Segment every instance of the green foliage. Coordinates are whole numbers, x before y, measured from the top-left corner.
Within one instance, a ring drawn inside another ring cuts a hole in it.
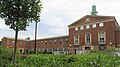
[[[12,64],[15,64],[16,50],[17,39],[18,35],[18,31],[25,30],[26,30],[26,28],[29,24],[29,22],[36,21],[34,22],[39,22],[40,20],[40,15],[42,7],[41,1],[39,0],[0,0],[0,18],[4,19],[6,25],[10,26],[11,29],[15,30],[15,43],[14,47],[13,60],[14,63]]]
[[[108,54],[102,53],[98,52],[100,53],[94,53],[79,55],[55,55],[49,54],[48,56],[48,54],[32,55],[31,55],[25,59],[20,61],[19,62],[18,66],[19,66],[36,67],[34,66],[39,67],[120,67],[120,57],[115,55]]]
[[[12,50],[11,50],[7,48],[3,48],[1,45],[0,47],[0,65],[3,65],[11,63],[12,59]]]
[[[39,55],[34,54],[27,56],[25,57],[27,58],[20,58],[20,55],[19,58],[17,58],[16,65],[16,67],[120,67],[120,56],[115,55],[111,54],[108,54],[97,51],[93,51],[92,53],[77,55],[61,55],[45,54],[37,54]],[[10,55],[11,57],[11,52],[9,55],[8,51],[9,53],[9,49],[3,49],[1,46],[0,48],[1,49],[0,51],[2,50],[0,58],[2,59],[1,55],[2,56],[6,56],[6,58],[11,58]],[[3,60],[0,60],[0,63],[4,65],[4,63],[7,63],[5,64],[9,67],[14,67],[11,62],[12,61],[8,59],[5,60],[7,61]],[[16,53],[19,55],[19,52]]]
[[[0,17],[5,20],[5,24],[9,26],[10,26],[10,28],[14,29],[15,31],[17,27],[19,30],[26,30],[26,26],[30,25],[29,24],[29,22],[36,21],[34,22],[39,22],[40,20],[40,15],[42,7],[41,1],[39,0],[0,0]]]

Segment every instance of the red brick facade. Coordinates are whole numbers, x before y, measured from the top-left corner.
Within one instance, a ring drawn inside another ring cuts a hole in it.
[[[57,52],[55,53],[59,52],[63,52],[65,54],[64,52],[74,53],[78,53],[80,50],[97,49],[104,49],[108,48],[108,46],[116,47],[120,47],[120,29],[119,29],[120,27],[117,22],[114,16],[107,16],[87,15],[83,17],[77,21],[73,23],[68,26],[69,28],[69,34],[68,36],[52,37],[54,38],[38,39],[37,42],[37,50],[40,51],[48,51]],[[35,50],[34,49],[34,40],[18,40],[17,44],[17,48],[26,50],[31,51]],[[13,43],[14,39],[5,37],[2,40],[2,45],[5,47],[13,48]]]

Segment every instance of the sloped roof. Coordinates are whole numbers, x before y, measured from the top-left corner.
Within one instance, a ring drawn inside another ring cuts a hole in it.
[[[52,37],[40,39],[36,39],[39,40],[47,40],[52,39],[63,38],[68,37],[66,38],[70,37],[67,35],[62,36]]]
[[[16,38],[10,37],[4,37],[2,38],[13,39],[14,40]],[[29,40],[23,39],[19,39],[18,37],[18,40],[27,41]]]
[[[115,16],[107,16],[93,15],[87,15],[83,17],[69,25],[68,27],[73,27],[74,26],[81,25],[85,24],[98,22],[103,21],[109,20],[113,21],[115,21],[117,26],[119,26],[115,18]],[[111,19],[112,19],[113,20],[111,20]]]

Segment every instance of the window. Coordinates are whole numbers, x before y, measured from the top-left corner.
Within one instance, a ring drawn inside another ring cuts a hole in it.
[[[15,44],[14,40],[13,42],[13,46]],[[4,42],[5,42],[5,41],[4,40]]]
[[[22,45],[22,41],[20,41],[20,45]]]
[[[93,23],[92,28],[96,28],[96,24],[94,24]]]
[[[49,44],[53,43],[52,42],[52,40],[49,40]]]
[[[78,27],[75,27],[75,31],[78,31]]]
[[[37,44],[40,45],[39,41]]]
[[[85,37],[86,41],[85,39],[86,43],[86,44],[90,44],[91,43],[90,34],[91,33],[86,33],[86,37],[85,35],[86,39]]]
[[[45,46],[47,43],[47,41],[45,41]]]
[[[32,42],[30,42],[31,47],[32,46]]]
[[[105,44],[105,37],[104,32],[100,32],[99,35],[99,44]]]
[[[105,25],[103,23],[99,23],[99,27],[101,27]]]
[[[66,43],[67,45],[68,43],[68,38],[65,39]]]
[[[60,44],[62,44],[62,39],[60,39]]]
[[[76,35],[74,37],[74,44],[77,45],[79,44],[79,37],[80,36]]]
[[[86,29],[89,29],[91,27],[88,25],[87,24]]]
[[[80,27],[80,30],[83,30],[84,28],[84,26]]]
[[[26,42],[26,46],[28,46],[28,42]]]
[[[44,44],[43,43],[43,41],[40,41],[40,45]]]
[[[54,44],[58,43],[56,42],[58,41],[54,40]]]

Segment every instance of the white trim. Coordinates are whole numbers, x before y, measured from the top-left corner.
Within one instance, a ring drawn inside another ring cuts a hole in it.
[[[88,23],[80,25],[82,24],[80,24],[76,26],[68,27],[69,29],[72,28],[84,26],[89,25],[100,23],[103,23],[111,21],[116,21],[113,19],[108,19],[110,20],[99,21],[92,23]],[[91,20],[91,22],[92,22],[92,21]]]

